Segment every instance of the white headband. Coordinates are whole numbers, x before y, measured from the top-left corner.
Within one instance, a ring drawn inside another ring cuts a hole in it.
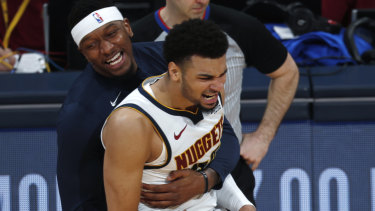
[[[116,6],[112,6],[108,7],[97,10],[91,13],[84,18],[78,23],[75,25],[71,31],[71,34],[75,42],[78,46],[83,37],[90,33],[96,29],[110,22],[118,20],[122,20],[124,19],[121,13]]]

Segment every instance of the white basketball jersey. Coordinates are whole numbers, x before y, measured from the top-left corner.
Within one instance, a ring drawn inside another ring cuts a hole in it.
[[[164,144],[163,152],[155,161],[145,164],[142,181],[143,183],[154,184],[166,184],[166,178],[171,171],[183,169],[203,170],[214,158],[219,147],[223,129],[224,111],[220,101],[214,109],[207,111],[202,111],[198,109],[194,112],[183,110],[174,109],[163,105],[154,98],[150,85],[164,76],[153,77],[145,80],[141,86],[126,97],[117,107],[130,107],[137,110],[150,120]],[[192,199],[177,207],[174,207],[169,210],[214,210],[216,203],[216,193],[213,191],[200,195]],[[143,204],[139,204],[139,210],[153,210]]]

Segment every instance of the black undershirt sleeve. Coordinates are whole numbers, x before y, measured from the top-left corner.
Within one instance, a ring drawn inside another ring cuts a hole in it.
[[[246,26],[248,33],[243,33],[241,40],[249,40],[246,42],[240,42],[240,46],[244,52],[246,61],[249,66],[253,66],[257,68],[261,72],[266,74],[274,71],[278,69],[283,64],[286,59],[287,55],[287,50],[282,44],[282,43],[272,36],[272,35],[266,28],[263,24],[253,18],[252,18],[251,25]],[[246,38],[252,36],[252,39],[248,39]]]
[[[224,32],[226,32],[238,45],[244,54],[247,67],[254,66],[261,72],[265,74],[270,73],[278,69],[284,62],[287,56],[287,50],[283,44],[273,36],[261,22],[255,18],[245,13],[228,8],[213,4],[211,4],[211,12],[210,19],[220,26]]]
[[[228,120],[224,118],[223,128],[223,132],[221,140],[221,145],[217,153],[215,158],[208,167],[216,171],[219,176],[221,180],[220,184],[217,184],[213,189],[219,189],[222,187],[222,183],[225,179],[228,174],[234,169],[239,159],[240,155],[240,149],[239,142]]]

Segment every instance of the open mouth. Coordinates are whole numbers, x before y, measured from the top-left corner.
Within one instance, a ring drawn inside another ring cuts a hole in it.
[[[208,95],[204,94],[202,94],[204,98],[206,98],[208,100],[214,99],[217,95],[217,94]]]
[[[111,65],[109,66],[113,66],[121,62],[121,61],[123,57],[122,55],[124,54],[121,52],[119,52],[110,59],[106,61],[105,62],[105,63]]]

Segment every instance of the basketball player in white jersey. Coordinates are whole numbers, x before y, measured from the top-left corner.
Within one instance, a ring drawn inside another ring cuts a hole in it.
[[[224,111],[222,106],[223,92],[227,69],[225,53],[228,47],[228,42],[224,33],[213,23],[200,20],[191,20],[176,26],[169,34],[164,45],[164,54],[168,64],[168,70],[165,74],[145,80],[139,88],[134,91],[120,103],[108,118],[102,129],[102,143],[106,150],[104,160],[104,181],[108,210],[160,210],[148,206],[146,202],[141,199],[141,184],[165,184],[170,171],[185,169],[192,169],[201,173],[205,183],[201,194],[176,207],[171,207],[162,210],[216,210],[217,202],[217,193],[208,182],[207,177],[203,171],[214,158],[222,140],[220,140],[223,131]],[[252,206],[233,181],[230,185],[224,183],[225,193],[220,200],[229,204],[225,207],[232,210],[252,210]]]

